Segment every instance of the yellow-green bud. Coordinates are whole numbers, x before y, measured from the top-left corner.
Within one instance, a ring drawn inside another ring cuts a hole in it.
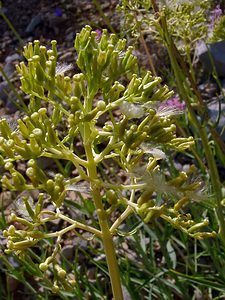
[[[52,288],[52,293],[56,294],[57,293],[59,292],[59,287],[55,282]]]
[[[106,195],[106,199],[110,205],[116,204],[117,202],[117,196],[114,190],[110,189],[111,190],[107,190]]]
[[[65,278],[66,274],[66,271],[59,266],[60,265],[55,265],[55,266],[57,273],[58,277],[62,278],[61,279]]]
[[[5,169],[10,171],[11,170],[14,168],[13,164],[11,162],[7,162],[4,167],[5,167]]]
[[[15,229],[14,225],[10,225],[8,229],[8,234],[12,236],[13,235],[15,234]]]
[[[97,105],[97,109],[100,111],[104,111],[106,107],[106,105],[104,101],[100,100],[101,101],[98,101]]]
[[[44,272],[46,272],[47,271],[49,266],[48,265],[47,263],[42,263],[39,265],[39,269]]]

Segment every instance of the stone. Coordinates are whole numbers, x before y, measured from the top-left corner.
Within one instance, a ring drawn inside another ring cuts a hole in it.
[[[198,87],[202,96],[203,99],[206,100],[210,100],[218,94],[219,94],[220,91],[218,85],[214,82],[205,82],[201,84]]]
[[[221,103],[221,113],[219,122],[216,128],[217,132],[221,135],[222,140],[225,142],[225,118],[224,114],[225,110],[225,103]],[[209,115],[213,123],[215,123],[217,120],[219,112],[219,103],[218,101],[216,102],[212,102],[208,104]]]
[[[21,58],[21,56],[17,53],[15,53],[6,57],[5,62],[8,63],[14,61],[22,59]]]
[[[35,29],[43,22],[43,18],[42,14],[38,13],[40,14],[38,14],[33,17],[28,25],[25,30],[26,34],[33,34]]]
[[[6,63],[3,69],[4,73],[7,77],[7,78],[11,78],[14,74],[15,68],[13,63],[11,62],[13,61],[10,61]]]
[[[195,55],[197,55],[198,56],[206,71],[211,72],[212,72],[213,69],[211,61],[211,57],[213,59],[218,76],[223,77],[225,78],[225,40],[223,41],[214,43],[206,45],[203,41],[199,42],[196,48]]]
[[[18,101],[17,97],[14,92],[15,91],[10,91],[9,95],[8,93],[8,98],[6,102],[6,106],[5,106],[10,114],[15,113],[18,109],[18,103],[17,105]]]
[[[7,102],[9,93],[10,93],[10,89],[9,84],[5,81],[4,81],[0,83],[0,100],[5,103]]]
[[[75,247],[74,245],[67,245],[62,248],[62,253],[61,251],[62,256],[66,258],[67,260],[72,261],[74,259]]]

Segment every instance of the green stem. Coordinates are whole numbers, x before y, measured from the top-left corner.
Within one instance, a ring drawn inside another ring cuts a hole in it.
[[[19,101],[19,103],[16,102],[18,101],[14,101],[16,106],[20,109],[25,112],[27,112],[28,109],[27,108],[26,104],[25,104],[23,99],[19,93],[17,91],[14,85],[10,79],[4,71],[2,67],[0,65],[0,74],[1,72],[4,78],[7,82],[10,88]]]
[[[81,223],[74,221],[74,223],[59,231],[58,231],[51,233],[46,233],[44,237],[47,238],[54,237],[58,237],[63,235],[69,231],[73,230],[74,229],[79,228],[93,233],[97,236],[100,237],[101,235],[100,231],[97,230],[91,227],[85,225]],[[64,219],[66,218],[61,218],[61,217],[59,218]]]
[[[90,135],[91,131],[89,123],[84,123],[84,145],[87,161],[88,162],[87,169],[88,174],[90,181],[90,185],[93,199],[96,209],[102,234],[102,239],[108,267],[113,294],[114,300],[123,300],[123,296],[122,291],[120,278],[119,269],[113,242],[113,237],[110,231],[108,222],[107,218],[107,214],[105,210],[102,202],[102,198],[100,188],[100,183],[98,177],[96,165],[94,158],[94,155],[92,149],[92,142],[90,139]]]
[[[145,40],[140,26],[138,20],[137,16],[135,13],[135,17],[138,31],[140,36],[140,40],[142,45],[143,46],[147,56],[150,68],[154,76],[157,77],[157,75],[154,65],[152,58],[152,57],[149,50]]]
[[[129,205],[119,218],[117,218],[115,222],[113,224],[110,229],[111,234],[114,235],[117,229],[120,225],[128,216],[134,212],[134,211]]]
[[[101,4],[96,0],[92,0],[97,10],[104,21],[109,30],[113,33],[115,33],[115,31],[110,22],[109,18],[106,16],[101,7]]]

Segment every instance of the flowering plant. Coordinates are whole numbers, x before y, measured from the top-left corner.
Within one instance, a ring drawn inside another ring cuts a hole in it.
[[[65,65],[57,66],[57,56],[56,41],[52,41],[52,49],[48,50],[37,41],[24,47],[24,54],[28,64],[22,62],[16,67],[21,76],[21,89],[30,96],[29,111],[26,116],[18,120],[18,126],[12,129],[4,118],[0,122],[0,140],[1,162],[6,171],[1,180],[4,189],[14,191],[39,191],[36,198],[25,196],[21,199],[27,212],[26,216],[20,217],[12,212],[10,220],[11,224],[4,234],[8,241],[6,253],[14,253],[19,256],[23,256],[43,239],[56,239],[53,252],[42,259],[39,267],[45,276],[49,275],[49,270],[53,270],[53,283],[51,287],[53,292],[57,293],[62,289],[72,291],[76,282],[71,273],[67,274],[60,264],[58,256],[63,235],[70,231],[79,232],[87,231],[102,242],[109,270],[114,299],[123,299],[118,266],[113,239],[117,234],[118,229],[128,216],[136,214],[146,223],[152,223],[157,218],[162,218],[178,229],[197,239],[215,236],[215,232],[203,232],[201,228],[209,224],[207,218],[195,224],[190,214],[185,214],[182,209],[190,201],[200,201],[204,196],[201,182],[189,181],[196,169],[192,166],[186,173],[182,172],[176,177],[165,176],[160,170],[160,160],[165,159],[167,149],[183,151],[195,143],[192,137],[185,138],[177,137],[173,116],[181,111],[173,107],[164,108],[160,105],[174,94],[165,86],[159,85],[161,78],[152,76],[149,71],[142,77],[138,77],[137,59],[132,53],[132,47],[126,48],[126,41],[118,38],[112,33],[109,37],[105,29],[98,41],[95,32],[87,25],[75,38],[75,47],[77,54],[77,62],[80,72],[72,77],[63,74],[72,68]],[[75,220],[63,212],[63,206],[70,190],[80,193],[80,187],[84,183],[94,205],[98,222],[96,227],[81,218]],[[37,160],[41,157],[47,157],[63,163],[67,161],[73,165],[73,172],[67,176],[59,172],[53,175],[39,166]],[[126,181],[103,176],[98,170],[110,160],[114,168],[125,175]],[[67,225],[58,231],[47,231],[45,226],[49,221],[63,219]],[[20,160],[26,164],[25,172],[20,171],[16,165]],[[52,202],[54,211],[46,209],[46,202]],[[83,151],[78,151],[78,143],[82,144]],[[100,121],[103,116],[105,121],[102,126]],[[65,130],[59,130],[63,123]],[[113,222],[112,214],[117,217]]]

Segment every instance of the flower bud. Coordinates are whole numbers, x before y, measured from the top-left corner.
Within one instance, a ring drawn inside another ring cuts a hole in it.
[[[96,106],[99,111],[104,111],[106,109],[106,105],[104,101],[101,100],[97,102],[97,106]]]
[[[108,43],[109,43],[107,34],[107,30],[103,29],[102,32],[101,38],[99,42],[99,46],[100,50],[104,51],[105,50],[107,49]]]
[[[4,190],[14,190],[14,187],[11,183],[11,182],[6,175],[3,175],[1,181],[3,189]]]
[[[127,60],[127,64],[126,62],[125,69],[126,71],[132,68],[137,62],[137,57],[132,55],[131,54]]]
[[[24,122],[20,119],[17,120],[19,121],[17,121],[19,129],[22,134],[24,138],[28,138],[30,132],[29,131],[27,127]]]
[[[9,170],[10,171],[14,170],[14,166],[13,166],[12,162],[7,162],[4,167],[5,167],[5,170]]]
[[[16,217],[15,213],[11,213],[10,218],[11,222],[16,221],[17,217]]]
[[[44,238],[44,233],[40,231],[36,230],[32,231],[31,231],[27,233],[27,237],[28,236],[34,239],[40,239]]]
[[[54,127],[54,125],[50,125],[50,123],[47,127],[47,134],[46,139],[47,137],[47,143],[52,146],[56,145],[57,141],[57,137]]]
[[[11,236],[13,236],[15,234],[15,230],[16,230],[14,225],[10,225],[7,232],[7,236],[9,234]]]
[[[55,190],[54,189],[55,184],[53,180],[51,179],[50,179],[46,182],[46,186],[48,193],[50,193]]]
[[[125,69],[129,58],[132,56],[133,47],[131,46],[130,45],[125,53],[124,58],[123,56],[122,62],[121,64],[124,69]]]
[[[111,190],[107,190],[106,195],[106,199],[109,204],[112,205],[116,204],[118,199],[116,194],[114,190],[110,189]]]
[[[168,182],[169,184],[176,187],[180,187],[182,184],[186,182],[187,178],[188,178],[186,173],[184,172],[180,172],[179,176],[177,176],[177,177],[173,179]]]
[[[55,175],[55,182],[59,184],[61,184],[64,180],[64,176],[62,174],[58,173]]]
[[[29,167],[26,171],[26,175],[30,178],[34,178],[35,176],[35,169],[33,167]]]
[[[12,131],[9,125],[6,120],[7,119],[1,119],[0,122],[0,132],[2,137],[6,139],[10,138],[11,136]]]
[[[162,81],[160,77],[154,77],[154,80],[151,81],[147,83],[143,86],[143,90],[144,94],[147,94],[148,95],[153,92],[153,89]]]
[[[44,272],[46,272],[47,271],[49,266],[48,265],[47,263],[42,263],[39,265],[39,269]]]
[[[30,134],[29,138],[30,140],[30,144],[29,146],[32,153],[35,157],[41,156],[40,155],[42,151],[41,147],[39,146],[36,138],[34,134],[32,134],[34,133]]]
[[[26,115],[23,119],[24,124],[25,122],[27,129],[28,127],[29,132],[33,132],[32,131],[35,127],[31,122],[29,117],[27,116]]]
[[[28,74],[28,70],[24,62],[20,62],[17,66],[16,64],[16,68],[17,72],[23,76],[29,75]]]
[[[189,199],[186,197],[184,197],[178,201],[174,206],[174,210],[178,211],[179,210],[182,208],[183,208],[183,206],[187,203]]]
[[[53,55],[57,58],[57,41],[56,40],[52,40],[51,42]]]
[[[28,60],[28,59],[32,57],[34,53],[33,50],[33,45],[30,41],[26,46],[24,46],[23,56]]]
[[[24,250],[28,248],[33,246],[35,243],[35,241],[27,240],[22,240],[24,241],[16,242],[12,243],[9,249],[20,250]]]
[[[104,69],[105,66],[107,61],[107,56],[106,51],[104,51],[100,50],[97,58],[98,69],[100,66],[100,69]]]
[[[125,90],[125,87],[117,81],[115,81],[114,85],[111,87],[109,91],[104,100],[108,102],[113,102],[117,100],[118,100],[119,96],[120,96],[121,92]]]
[[[34,40],[33,44],[35,45],[33,47],[34,51],[34,55],[39,55],[40,53],[40,41],[38,40]]]
[[[59,287],[56,282],[55,282],[51,290],[53,294],[54,293],[55,294],[59,292]]]
[[[12,173],[12,177],[14,185],[17,190],[23,190],[25,188],[25,184],[26,182],[23,176],[23,175],[18,172],[16,172],[16,171]]]
[[[188,233],[191,233],[195,231],[199,230],[203,227],[208,226],[209,222],[208,219],[206,219],[201,222],[194,225],[188,229]]]
[[[0,141],[1,151],[3,151],[4,155],[9,157],[10,158],[14,159],[14,152],[12,146],[14,146],[14,142],[13,140],[9,140],[5,142],[3,137],[2,139],[1,137]]]
[[[138,199],[137,202],[139,208],[141,208],[143,204],[147,203],[149,208],[150,205],[150,207],[154,206],[154,202],[155,201],[151,200],[151,197],[153,193],[153,191],[144,191]]]
[[[134,142],[131,144],[130,148],[134,150],[139,146],[140,146],[141,143],[146,140],[147,136],[148,136],[146,132],[144,132],[142,133],[136,137]]]
[[[55,265],[55,268],[57,272],[58,277],[62,279],[65,278],[66,274],[66,271],[59,266],[60,265]]]

